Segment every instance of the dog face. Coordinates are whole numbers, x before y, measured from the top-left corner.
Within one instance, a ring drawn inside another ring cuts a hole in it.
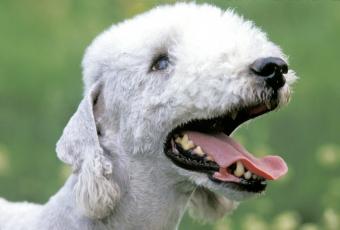
[[[290,95],[290,86],[296,78],[294,72],[287,67],[287,59],[278,46],[269,41],[262,31],[230,10],[224,12],[217,8],[207,5],[177,4],[173,6],[163,6],[112,27],[97,37],[87,50],[83,63],[85,95],[99,95],[100,106],[94,112],[95,123],[92,131],[100,128],[101,135],[115,139],[121,151],[127,153],[132,157],[145,154],[161,164],[164,171],[176,172],[175,178],[185,178],[189,183],[193,183],[221,193],[231,199],[239,200],[265,190],[265,180],[278,178],[286,172],[286,166],[280,157],[270,157],[256,159],[229,136],[243,122],[273,110],[288,102]],[[61,159],[73,165],[81,159],[86,159],[80,154],[70,156],[70,151],[62,148],[66,145],[61,142],[58,154]]]

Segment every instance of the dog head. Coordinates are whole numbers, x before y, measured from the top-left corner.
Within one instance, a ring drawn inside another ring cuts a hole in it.
[[[224,11],[212,6],[181,3],[171,6],[163,6],[124,22],[113,26],[97,37],[87,50],[83,62],[83,70],[85,89],[84,98],[77,111],[66,127],[57,147],[57,152],[60,159],[74,167],[80,178],[76,188],[77,198],[90,216],[103,217],[113,208],[119,196],[119,188],[112,174],[113,157],[106,155],[99,140],[104,137],[114,140],[116,148],[116,154],[125,153],[130,157],[142,155],[152,157],[155,167],[161,164],[163,172],[169,172],[169,176],[175,180],[184,179],[200,188],[193,198],[201,201],[214,200],[217,205],[223,203],[222,199],[216,192],[231,200],[240,200],[263,191],[265,187],[265,180],[278,178],[286,172],[286,166],[281,158],[273,156],[260,159],[255,158],[229,136],[237,127],[246,121],[278,108],[289,101],[291,91],[290,87],[296,78],[295,73],[287,67],[287,59],[278,46],[268,40],[265,34],[251,22],[244,19],[230,10]]]

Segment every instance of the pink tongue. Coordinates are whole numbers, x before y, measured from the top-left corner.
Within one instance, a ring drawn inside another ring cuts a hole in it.
[[[266,179],[270,180],[274,180],[279,178],[287,173],[288,169],[286,164],[282,158],[278,156],[267,156],[260,158],[256,158],[252,155],[242,146],[234,140],[228,136],[222,133],[214,135],[210,135],[197,132],[188,131],[186,133],[191,141],[192,140],[195,144],[200,146],[203,150],[205,152],[213,158],[216,163],[220,166],[220,171],[223,175],[219,176],[221,180],[223,176],[227,179],[231,176],[224,170],[237,161],[241,161],[245,167],[251,172]]]

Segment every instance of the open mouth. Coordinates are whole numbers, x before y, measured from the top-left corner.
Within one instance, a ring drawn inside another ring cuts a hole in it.
[[[287,171],[286,163],[278,156],[266,156],[262,158],[257,158],[248,152],[245,148],[230,137],[230,134],[241,124],[251,119],[264,114],[274,109],[278,105],[270,106],[264,102],[253,106],[251,106],[210,119],[196,119],[177,127],[169,133],[165,145],[165,154],[178,166],[188,170],[200,172],[208,174],[210,180],[220,184],[227,183],[237,190],[257,193],[262,191],[266,188],[267,180],[274,180],[284,175]]]

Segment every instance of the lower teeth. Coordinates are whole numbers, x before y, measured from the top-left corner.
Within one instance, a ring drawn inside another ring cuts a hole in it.
[[[246,179],[250,179],[252,177],[252,173],[250,171],[246,171],[248,172],[244,173],[244,178]]]
[[[242,178],[246,180],[263,180],[265,179],[261,177],[254,174],[250,171],[246,169],[240,161],[237,161],[237,162],[228,167],[228,171],[231,175],[232,174],[237,177]]]

